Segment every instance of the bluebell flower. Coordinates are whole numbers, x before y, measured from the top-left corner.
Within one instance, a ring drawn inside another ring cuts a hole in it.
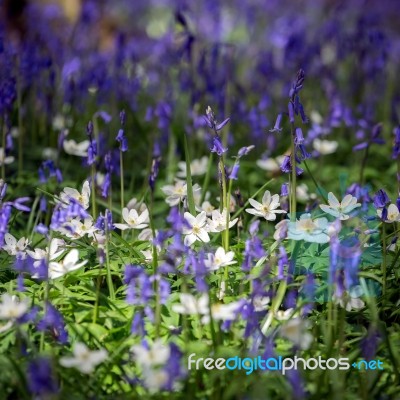
[[[301,128],[296,128],[295,131],[295,138],[294,140],[296,145],[299,145],[304,143],[304,137]]]
[[[151,169],[149,177],[149,185],[152,192],[154,192],[155,188],[155,182],[159,172],[159,168],[161,161],[161,157],[155,157],[157,158],[153,158],[152,163]]]
[[[279,113],[276,119],[276,121],[274,126],[271,130],[270,128],[270,132],[281,132],[282,130],[281,125],[282,121],[282,117],[283,117],[282,113]]]
[[[396,126],[393,131],[395,137],[394,142],[392,156],[393,160],[394,159],[398,158],[400,155],[400,126]]]
[[[29,391],[34,395],[39,396],[48,396],[58,392],[58,386],[55,379],[51,366],[50,360],[48,358],[40,357],[29,362],[27,375],[28,379],[28,383]]]
[[[291,156],[287,155],[284,159],[280,167],[282,171],[282,172],[289,173],[290,173],[292,169],[292,165]],[[296,166],[296,175],[301,175],[304,171],[302,168]]]
[[[122,152],[126,152],[128,149],[127,139],[126,137],[123,129],[119,129],[118,134],[116,138],[116,139],[120,144],[120,149]]]
[[[283,183],[281,186],[281,192],[280,196],[289,196],[289,184],[287,183]]]
[[[229,176],[229,179],[236,180],[238,179],[238,173],[240,168],[240,164],[239,163],[235,163],[234,166],[233,166]]]
[[[216,153],[217,153],[218,156],[220,156],[227,151],[227,148],[223,147],[222,143],[219,137],[218,136],[214,136],[213,141],[213,146],[210,151]]]
[[[46,312],[42,319],[38,323],[36,328],[40,331],[44,331],[49,330],[54,337],[59,343],[64,344],[68,343],[68,334],[65,328],[65,323],[63,318],[59,311],[50,303],[46,303]]]
[[[382,208],[386,206],[386,205],[390,203],[390,199],[387,194],[383,189],[381,189],[377,191],[373,199],[373,201],[375,208]]]

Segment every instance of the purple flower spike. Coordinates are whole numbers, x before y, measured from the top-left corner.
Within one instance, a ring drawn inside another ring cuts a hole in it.
[[[380,189],[375,195],[373,201],[375,207],[377,208],[381,208],[385,207],[389,202],[390,204],[390,199],[387,194],[383,189]]]

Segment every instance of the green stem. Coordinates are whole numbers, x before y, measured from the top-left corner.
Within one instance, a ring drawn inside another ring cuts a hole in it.
[[[360,171],[360,175],[359,182],[360,180],[360,185],[363,186],[364,182],[364,172],[366,164],[368,158],[369,150],[369,144],[368,147],[366,147],[363,159],[362,160]]]
[[[155,329],[156,337],[160,336],[161,312],[161,308],[159,288],[159,282],[157,278],[158,266],[158,257],[157,248],[155,242],[152,245],[152,252],[153,258],[152,262],[153,266],[153,276],[155,277],[154,284],[154,291],[156,295],[155,304]],[[152,233],[153,238],[157,237],[154,224],[153,211],[154,195],[152,191],[151,193],[150,207],[149,214],[150,222],[150,226]]]
[[[222,156],[220,156],[219,163],[219,169],[221,176],[221,193],[220,208],[220,212],[222,212],[227,207],[226,203],[227,199],[226,197],[227,193],[226,183],[225,168],[224,162]]]
[[[317,191],[321,196],[326,204],[327,202],[328,204],[328,200],[326,196],[317,182],[308,165],[306,161],[304,159],[303,163],[306,169],[312,180]]]
[[[209,185],[211,174],[212,167],[213,163],[213,153],[210,153],[210,155],[208,161],[207,169],[205,177],[203,182],[201,199],[200,203],[202,204],[204,202],[207,191]]]
[[[50,289],[50,278],[48,278],[45,283],[44,296],[44,313],[46,316],[47,312],[48,306],[48,301]],[[46,257],[46,261],[47,269],[49,268],[50,258],[50,247],[52,239],[52,231],[50,231],[49,238],[48,253]],[[44,349],[45,330],[41,332],[40,341],[40,346],[39,348],[41,353]]]
[[[96,323],[98,317],[99,307],[99,302],[101,283],[101,272],[102,266],[100,263],[99,268],[99,272],[97,277],[96,288],[96,296],[94,309],[93,314],[93,319],[92,317],[93,324],[97,324]]]
[[[190,163],[191,165],[190,155],[189,151],[187,137],[185,132],[184,135],[184,147],[185,151],[186,167],[186,174],[187,192],[187,196],[189,212],[193,215],[195,215],[196,214],[194,198],[193,194],[193,190],[191,172]]]
[[[92,214],[94,221],[97,217],[96,202],[96,194],[95,175],[96,175],[95,166],[96,165],[92,164],[91,169],[91,190],[92,188],[91,194],[92,210]]]
[[[110,267],[109,250],[109,241],[110,237],[109,236],[109,232],[107,218],[105,218],[106,232],[106,247],[105,252],[106,250],[106,258],[107,278],[107,283],[111,300],[114,301],[115,299],[115,293],[113,284],[112,280],[112,276]]]

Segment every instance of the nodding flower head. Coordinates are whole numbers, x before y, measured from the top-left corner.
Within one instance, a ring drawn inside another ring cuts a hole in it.
[[[378,190],[374,197],[373,202],[375,207],[377,208],[381,208],[385,207],[389,202],[390,204],[390,199],[387,194],[383,189],[379,189],[381,190]]]
[[[213,130],[216,134],[229,122],[230,118],[226,118],[223,122],[219,123],[215,120],[215,115],[210,106],[208,106],[206,110],[206,115],[204,116],[204,120],[209,128]]]

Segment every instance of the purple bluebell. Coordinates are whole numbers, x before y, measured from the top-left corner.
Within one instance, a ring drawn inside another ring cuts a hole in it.
[[[54,394],[58,392],[58,386],[55,379],[54,374],[51,367],[51,363],[49,359],[44,357],[39,357],[29,362],[27,375],[29,391],[36,396],[48,396]]]
[[[161,161],[161,157],[155,157],[157,158],[153,158],[152,163],[151,169],[149,177],[149,185],[152,193],[154,193],[155,187],[156,178],[157,178]]]
[[[281,186],[281,194],[279,195],[284,196],[289,196],[289,184],[287,183],[283,183]]]
[[[101,195],[102,193],[102,197],[106,198],[109,196],[111,185],[111,176],[109,172],[107,172],[104,177],[104,179],[101,190],[102,190]]]
[[[278,273],[277,277],[281,280],[285,278],[285,267],[287,267],[289,266],[289,262],[287,254],[285,248],[282,246],[279,247],[278,266]]]
[[[243,147],[239,150],[237,158],[240,158],[244,156],[249,154],[250,151],[254,149],[255,146],[254,145],[250,145],[250,146]]]
[[[2,179],[0,179],[0,203],[2,202],[6,194],[7,190],[7,183]]]
[[[50,177],[55,177],[58,183],[61,183],[63,179],[62,174],[59,168],[57,168],[53,160],[47,160],[42,163],[42,164],[38,171],[39,175],[39,179],[41,183],[46,183]],[[46,177],[46,173],[47,171],[47,175]]]
[[[116,139],[120,144],[120,149],[122,152],[126,152],[128,150],[128,146],[127,139],[124,133],[124,131],[123,129],[119,129],[118,134],[116,137]]]
[[[238,179],[238,173],[240,168],[240,164],[239,163],[235,163],[233,166],[231,171],[229,175],[229,179],[236,180]]]
[[[378,123],[372,127],[370,135],[367,139],[367,140],[360,143],[354,146],[353,147],[353,151],[356,151],[368,148],[373,144],[377,144],[381,145],[385,143],[384,139],[380,137],[381,135],[383,126],[382,123]]]
[[[302,293],[307,304],[304,305],[303,310],[303,314],[306,315],[310,313],[312,311],[314,302],[315,301],[316,285],[314,276],[312,273],[308,273],[302,287]]]
[[[131,334],[136,335],[140,337],[144,337],[146,334],[145,326],[144,321],[144,317],[142,311],[136,311],[134,315],[131,326]]]
[[[290,100],[288,104],[288,108],[289,122],[292,124],[294,124],[295,120],[295,112],[293,103]]]
[[[280,167],[282,171],[282,172],[289,173],[291,172],[292,168],[291,156],[287,155],[286,155]],[[299,167],[296,166],[296,175],[300,175],[305,171]]]
[[[301,128],[296,128],[295,131],[295,138],[294,140],[296,145],[299,145],[304,143],[304,138],[303,133]]]
[[[47,226],[46,227],[43,223],[39,223],[35,228],[35,232],[37,232],[41,234],[46,236],[47,235],[48,235],[49,230]]]
[[[279,113],[276,119],[276,121],[274,126],[271,130],[270,128],[270,132],[281,132],[282,130],[281,125],[282,121],[282,117],[283,117],[282,113]]]
[[[393,159],[399,158],[400,154],[400,126],[396,126],[393,131],[395,137],[394,142],[392,156]]]
[[[179,380],[186,376],[186,372],[183,367],[181,362],[182,358],[182,353],[179,349],[179,347],[173,342],[169,344],[170,350],[170,355],[166,365],[165,366],[165,370],[168,375],[167,383],[165,385],[165,389],[169,391],[173,391],[176,385],[177,380]]]
[[[379,189],[376,193],[373,199],[373,203],[376,209],[377,208],[382,208],[386,206],[386,205],[390,203],[390,199],[384,189]]]
[[[306,393],[304,387],[303,381],[300,374],[298,370],[292,369],[287,371],[286,375],[289,382],[292,388],[292,399],[299,400],[301,400],[307,398]]]
[[[49,331],[55,339],[57,341],[62,344],[66,344],[68,341],[68,334],[65,328],[65,323],[63,318],[61,314],[51,303],[46,303],[46,310],[45,314],[42,319],[38,323],[36,328],[40,331]]]
[[[368,361],[370,361],[376,357],[376,355],[378,348],[379,344],[381,341],[381,336],[376,327],[371,325],[368,331],[367,336],[364,337],[361,342],[361,352],[363,357]]]
[[[213,141],[213,146],[210,151],[216,153],[217,153],[218,156],[220,156],[227,151],[227,148],[223,147],[221,140],[218,136],[214,136]]]
[[[20,293],[25,291],[24,281],[24,277],[23,274],[18,274],[17,279],[17,291],[20,292]]]
[[[101,110],[95,113],[95,117],[99,117],[107,124],[111,122],[112,118],[110,114],[105,111]]]
[[[8,225],[11,215],[11,206],[9,205],[4,204],[0,209],[0,247],[4,245],[4,239],[5,235],[8,231]]]

